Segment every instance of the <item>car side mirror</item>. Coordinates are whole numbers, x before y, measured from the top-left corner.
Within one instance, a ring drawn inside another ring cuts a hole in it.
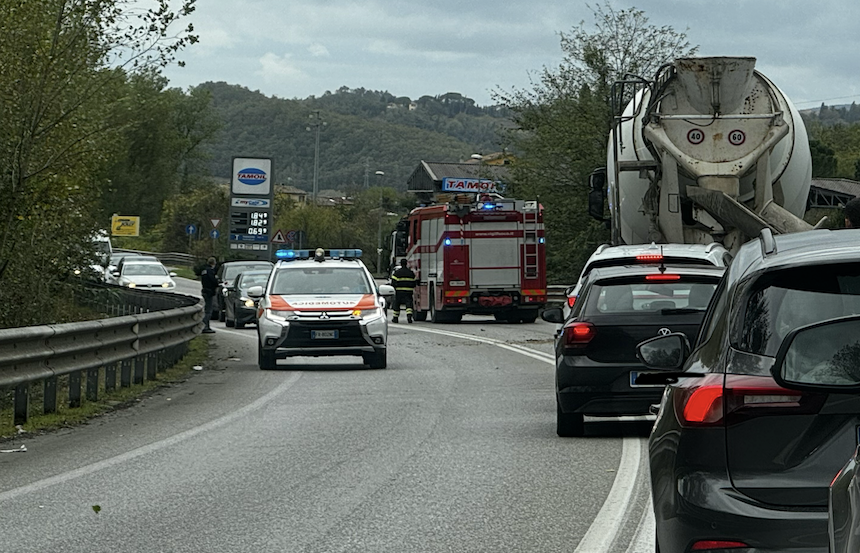
[[[176,277],[177,275],[177,273],[173,272],[169,272],[169,276],[172,277]]]
[[[113,271],[111,273],[113,277],[120,277],[120,272],[118,271]]]
[[[253,286],[249,288],[247,293],[249,297],[257,299],[263,297],[264,293],[263,287],[258,285],[259,286]]]
[[[680,369],[689,355],[691,348],[687,337],[682,333],[672,333],[665,336],[660,336],[641,342],[637,347],[637,356],[648,368],[671,371]]]
[[[540,315],[543,320],[551,323],[555,323],[559,324],[564,322],[564,317],[563,312],[561,308],[548,308],[543,311]]]
[[[396,292],[393,286],[385,284],[381,284],[378,288],[378,294],[384,297],[393,296],[397,293]]]
[[[791,331],[784,339],[777,353],[771,372],[777,384],[788,389],[838,393],[860,393],[860,316],[853,315],[829,320],[802,327]]]

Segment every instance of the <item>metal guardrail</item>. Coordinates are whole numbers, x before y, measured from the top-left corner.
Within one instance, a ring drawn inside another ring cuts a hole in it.
[[[564,303],[567,299],[567,297],[565,293],[566,289],[570,287],[570,285],[548,285],[547,288],[547,305],[560,304]]]
[[[117,248],[113,250],[116,253],[134,253],[142,255],[149,255],[154,256],[165,265],[171,265],[192,266],[197,262],[197,258],[194,255],[176,252],[169,252],[165,253],[144,251],[140,250],[124,249]]]
[[[62,324],[0,329],[0,390],[14,390],[13,401],[14,425],[24,424],[28,419],[32,383],[43,382],[43,413],[56,413],[58,377],[68,375],[68,400],[70,407],[80,407],[83,386],[87,401],[98,401],[99,383],[108,392],[116,389],[118,373],[120,387],[155,379],[157,373],[167,369],[187,353],[189,341],[202,331],[203,308],[198,298],[177,294],[124,288],[110,285],[92,283],[78,300],[105,313],[117,316],[99,320]]]

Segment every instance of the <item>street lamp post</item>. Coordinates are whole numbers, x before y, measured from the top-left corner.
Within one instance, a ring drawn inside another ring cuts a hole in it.
[[[379,207],[378,222],[378,234],[377,257],[377,271],[380,276],[383,276],[382,267],[382,234],[381,232],[382,228],[383,206],[383,189],[381,185],[385,172],[378,170],[374,173],[379,177],[380,185]]]

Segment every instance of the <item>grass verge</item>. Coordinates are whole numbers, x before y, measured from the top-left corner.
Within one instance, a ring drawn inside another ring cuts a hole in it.
[[[184,380],[191,374],[193,365],[205,365],[208,357],[208,343],[206,337],[198,336],[189,343],[189,351],[176,365],[156,375],[156,379],[126,388],[119,388],[107,394],[104,389],[104,373],[100,370],[99,400],[94,402],[83,400],[81,407],[72,409],[68,407],[68,379],[58,379],[58,399],[66,399],[58,402],[57,413],[45,414],[41,413],[40,393],[31,388],[31,415],[23,428],[29,436],[78,425],[106,413],[131,406],[140,398],[148,395],[156,390]],[[18,430],[13,424],[13,415],[11,407],[0,410],[0,442],[19,438]],[[12,391],[4,393],[2,405],[10,407]]]

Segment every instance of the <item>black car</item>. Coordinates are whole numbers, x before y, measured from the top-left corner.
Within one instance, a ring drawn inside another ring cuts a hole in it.
[[[777,383],[786,389],[814,392],[857,395],[860,391],[860,315],[837,318],[803,327],[791,332],[780,348],[772,372]],[[860,550],[860,482],[857,469],[860,461],[860,447],[856,447],[851,457],[832,481],[829,488],[829,553],[854,553]],[[853,402],[853,398],[843,396],[844,400]]]
[[[735,550],[747,552],[826,552],[828,548],[828,486],[857,446],[860,423],[860,397],[812,389],[788,389],[774,376],[779,356],[794,355],[794,366],[821,372],[816,359],[820,348],[832,347],[831,330],[790,349],[792,332],[801,327],[860,313],[860,230],[819,230],[773,237],[767,228],[759,239],[742,246],[716,292],[691,351],[685,335],[677,333],[640,343],[639,354],[649,367],[684,371],[662,373],[662,382],[668,384],[649,442],[651,479],[658,551],[665,553]],[[639,379],[659,383],[660,373]],[[842,356],[847,359],[860,353],[853,349]]]
[[[227,293],[227,289],[232,283],[238,274],[252,270],[266,270],[271,271],[275,264],[267,261],[242,260],[240,261],[228,261],[221,264],[216,271],[216,277],[219,283],[213,303],[213,311],[211,316],[213,320],[217,317],[220,322],[226,322],[225,300]]]
[[[258,301],[248,297],[248,289],[254,286],[261,286],[265,288],[271,271],[265,270],[253,270],[238,274],[232,285],[225,288],[228,292],[224,299],[225,307],[225,322],[227,327],[243,328],[245,324],[257,322],[257,307]]]
[[[600,267],[589,272],[579,292],[579,298],[556,339],[556,360],[557,435],[565,437],[580,436],[584,434],[584,416],[649,415],[650,406],[659,402],[663,389],[662,385],[640,385],[634,382],[638,372],[645,368],[636,356],[636,346],[645,339],[678,331],[693,338],[697,333],[709,301],[725,269],[721,267],[688,265],[680,266],[643,266]],[[547,322],[562,323],[562,309],[546,309],[542,316]]]

